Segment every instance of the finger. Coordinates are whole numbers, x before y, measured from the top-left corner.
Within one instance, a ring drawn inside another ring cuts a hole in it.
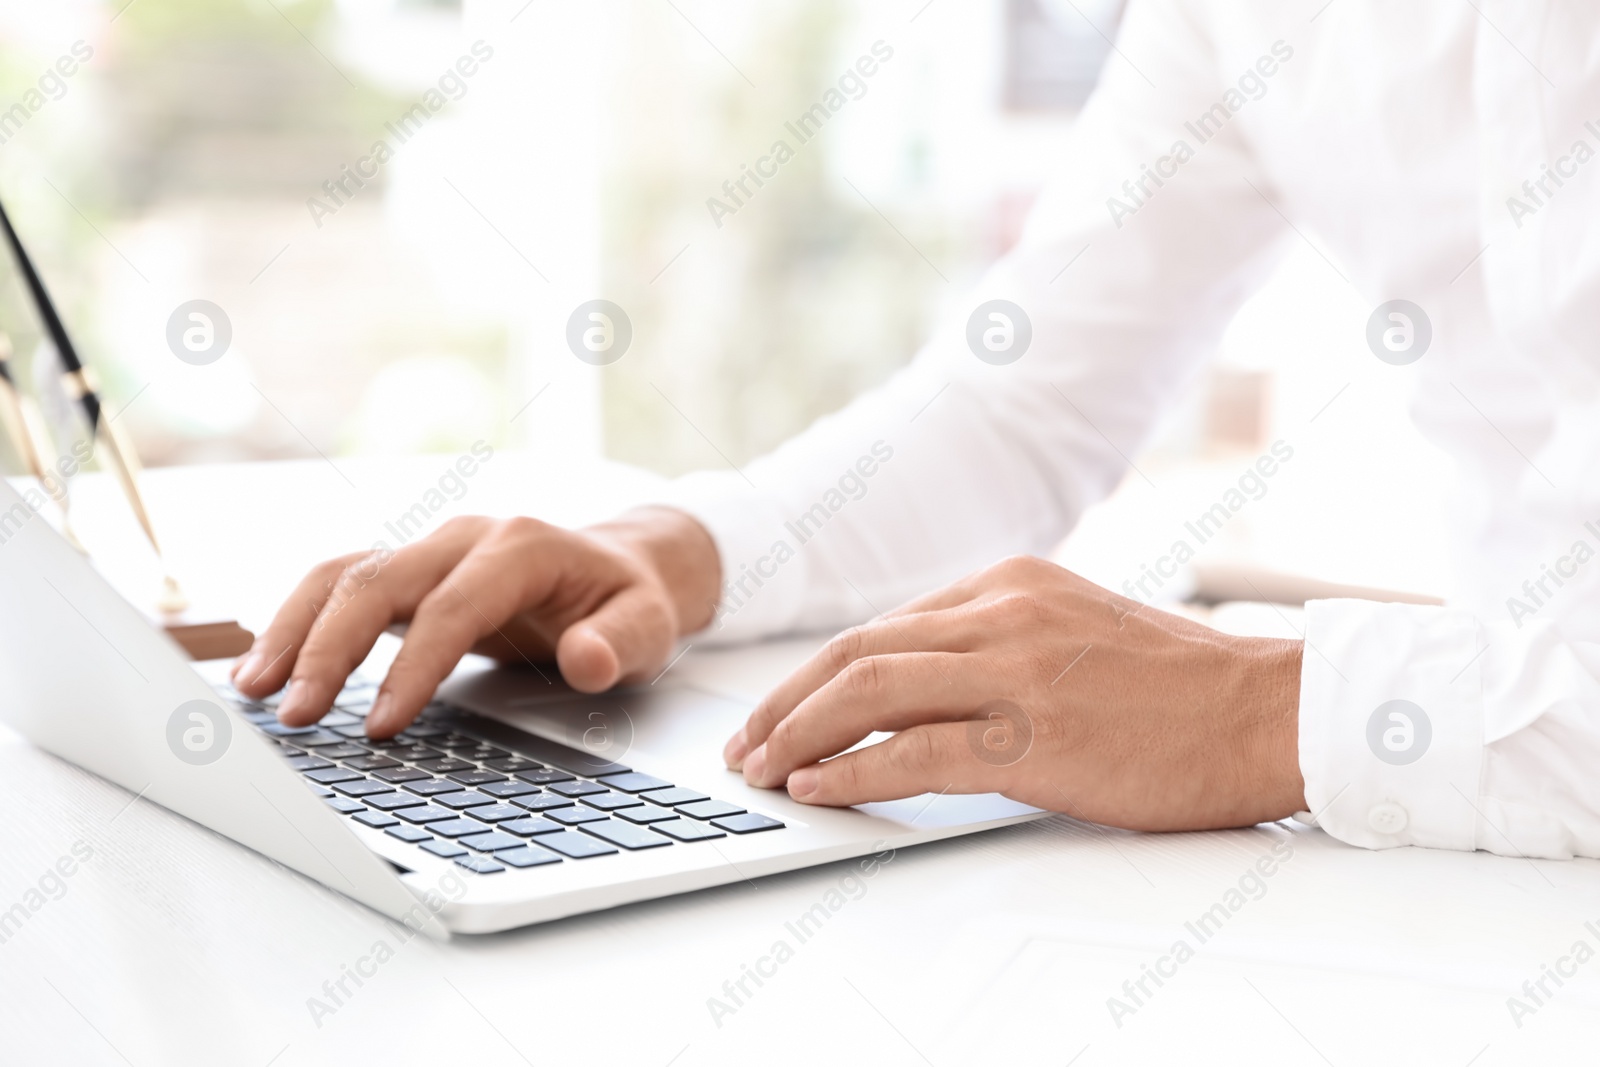
[[[297,653],[288,688],[278,708],[279,720],[290,726],[310,725],[327,713],[351,672],[363,661],[387,626],[398,616],[404,616],[420,594],[413,589],[408,596],[407,585],[418,586],[425,581],[415,555],[406,557],[409,563],[402,563],[399,557],[385,552],[369,554],[350,564],[335,580],[332,590]]]
[[[760,788],[782,785],[792,771],[844,751],[876,731],[897,731],[924,724],[971,718],[979,706],[995,696],[995,679],[985,676],[978,654],[916,653],[859,658],[799,704],[795,710],[775,726],[766,740],[746,757],[743,768],[746,781]]]
[[[463,656],[487,635],[503,635],[502,627],[523,603],[539,603],[560,566],[518,567],[514,558],[518,550],[526,552],[526,544],[499,538],[478,544],[452,569],[435,577],[413,614],[401,648],[384,679],[367,718],[367,734],[374,739],[391,736],[410,724]]]
[[[281,689],[289,677],[295,662],[295,651],[302,644],[326,601],[337,578],[352,563],[362,558],[367,553],[352,553],[317,565],[301,581],[245,655],[232,667],[231,680],[240,693],[248,697],[263,697]]]
[[[379,636],[393,621],[409,619],[428,592],[450,571],[473,544],[480,526],[468,520],[441,528],[437,533],[392,553],[385,549],[362,555],[336,577],[296,656],[288,688],[278,709],[280,720],[291,725],[304,725],[317,721],[328,711],[350,673],[365,659]]]
[[[971,621],[958,611],[926,613],[879,620],[842,632],[770,692],[753,711],[743,728],[730,739],[724,750],[725,763],[732,769],[739,769],[747,755],[766,740],[772,729],[805,699],[855,661],[871,656],[907,653],[964,652],[971,636]]]
[[[803,803],[836,806],[901,799],[926,793],[966,794],[1004,791],[1011,777],[1006,768],[984,761],[970,748],[968,723],[948,723],[913,727],[879,744],[845,754],[825,762],[796,770],[787,778],[790,797]]]
[[[558,641],[556,651],[557,663],[564,678],[577,690],[590,693],[603,691],[623,680],[638,681],[665,662],[675,642],[675,625],[661,596],[649,587],[636,585],[625,588],[604,602],[594,613],[565,629]]]

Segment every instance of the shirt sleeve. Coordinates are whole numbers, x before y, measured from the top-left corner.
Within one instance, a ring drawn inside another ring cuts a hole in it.
[[[1010,554],[1047,552],[1123,477],[1158,416],[1193,382],[1233,314],[1270,268],[1285,228],[1238,117],[1198,138],[1184,126],[1194,116],[1219,113],[1241,72],[1221,73],[1215,47],[1194,6],[1167,0],[1135,0],[1100,85],[1070,133],[1069,166],[1046,188],[1017,248],[942,317],[927,345],[903,372],[742,469],[697,474],[671,485],[658,501],[688,511],[710,531],[719,549],[725,582],[715,621],[696,641],[744,640],[797,629],[836,628],[862,620]],[[987,347],[1009,323],[1014,350]],[[1012,306],[996,321],[982,305],[997,299]]]
[[[1600,646],[1566,640],[1552,621],[1485,623],[1464,610],[1331,599],[1307,604],[1298,747],[1313,821],[1339,840],[1370,848],[1416,845],[1541,858],[1600,857],[1600,782],[1592,770],[1600,764]]]

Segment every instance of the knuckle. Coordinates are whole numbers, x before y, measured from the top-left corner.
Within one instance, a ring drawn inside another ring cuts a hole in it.
[[[477,516],[458,515],[444,520],[430,537],[439,537],[459,535],[464,532],[470,532],[482,527],[483,519]]]
[[[1013,555],[1004,558],[992,565],[989,569],[990,573],[1003,577],[1019,576],[1025,573],[1034,557],[1023,555]]]
[[[852,627],[835,636],[827,645],[825,651],[826,665],[836,673],[843,671],[858,659],[864,650],[866,643],[865,631],[863,627]]]
[[[773,734],[781,724],[782,719],[775,708],[763,702],[752,712],[745,726],[745,733],[752,747],[759,744],[770,742]]]
[[[1004,619],[1024,623],[1034,623],[1042,621],[1049,613],[1049,603],[1037,594],[1029,591],[1008,592],[994,599],[989,606],[989,610]]]
[[[937,738],[933,731],[926,729],[912,729],[899,735],[903,742],[898,746],[897,757],[902,767],[911,772],[924,771],[937,766],[940,762],[941,748]]]
[[[1023,584],[1036,584],[1060,569],[1048,561],[1036,556],[1018,554],[1006,558],[991,566],[988,573],[1001,580]]]
[[[553,528],[547,522],[528,516],[514,516],[499,521],[494,528],[495,538],[517,541],[525,541],[541,539]]]
[[[864,782],[871,773],[863,765],[866,761],[859,759],[837,759],[828,762],[830,770],[828,777],[832,778],[836,793],[842,796],[849,797],[862,795]]]
[[[885,686],[887,670],[881,657],[869,657],[856,659],[843,669],[838,676],[838,683],[845,697],[851,699],[870,699],[879,695]]]
[[[792,717],[788,717],[772,725],[765,742],[768,753],[769,763],[782,761],[793,743],[795,730]]]

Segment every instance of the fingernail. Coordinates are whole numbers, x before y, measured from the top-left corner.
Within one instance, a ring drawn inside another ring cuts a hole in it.
[[[758,786],[762,785],[762,778],[766,769],[767,755],[765,744],[758,746],[747,755],[743,763],[743,773],[747,782]]]
[[[230,672],[230,679],[237,680],[242,679],[248,683],[253,680],[261,672],[263,655],[253,650],[236,662]]]
[[[391,693],[387,691],[381,691],[375,700],[367,717],[367,730],[368,736],[388,731],[393,713],[394,700]]]
[[[741,728],[738,732],[731,737],[725,746],[724,755],[725,763],[728,769],[739,770],[749,750],[749,745],[745,729]]]
[[[288,722],[304,710],[310,703],[308,685],[304,680],[293,679],[289,682],[284,696],[278,705],[277,714],[280,722]]]
[[[820,772],[816,767],[798,769],[790,775],[787,782],[788,791],[791,797],[797,800],[802,800],[816,793],[820,784]]]

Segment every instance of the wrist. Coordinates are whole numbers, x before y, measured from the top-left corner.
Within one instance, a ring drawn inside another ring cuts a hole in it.
[[[665,506],[638,507],[586,530],[637,560],[660,582],[672,604],[677,622],[677,638],[696,632],[711,623],[720,599],[721,575],[720,557],[715,541],[705,527],[687,513]]]
[[[1252,777],[1260,806],[1259,816],[1261,821],[1281,819],[1305,809],[1304,780],[1299,766],[1298,741],[1300,686],[1304,652],[1303,641],[1271,640],[1262,646],[1260,661],[1254,666],[1255,688],[1253,703],[1257,711],[1257,737],[1251,759],[1257,771]]]

